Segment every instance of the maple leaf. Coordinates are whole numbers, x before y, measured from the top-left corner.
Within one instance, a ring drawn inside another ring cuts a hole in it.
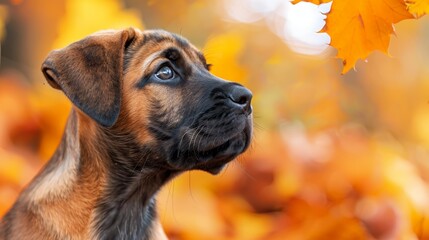
[[[429,13],[429,0],[406,0],[408,10],[410,13],[415,14],[420,17],[421,16]]]
[[[337,57],[343,59],[343,74],[352,68],[358,59],[365,59],[371,51],[378,50],[387,54],[390,38],[390,34],[394,33],[393,24],[405,19],[414,18],[407,10],[404,0],[334,0],[332,4],[331,10],[328,14],[325,27],[322,31],[326,32],[331,36],[331,41],[330,45],[338,49]]]

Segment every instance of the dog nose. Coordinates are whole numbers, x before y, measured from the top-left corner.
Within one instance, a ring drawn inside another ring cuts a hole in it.
[[[239,85],[233,85],[230,90],[228,94],[229,99],[232,104],[231,105],[235,108],[243,110],[246,114],[250,114],[252,110],[251,105],[252,94],[251,91],[244,87]]]

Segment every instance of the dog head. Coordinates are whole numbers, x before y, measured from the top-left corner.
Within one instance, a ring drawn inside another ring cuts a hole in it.
[[[89,36],[64,48],[50,53],[42,66],[42,70],[50,85],[63,91],[81,113],[90,117],[105,131],[131,134],[134,142],[141,146],[150,147],[152,154],[147,165],[179,171],[198,169],[207,171],[214,174],[219,172],[224,165],[246,150],[251,140],[252,122],[251,92],[240,84],[226,81],[211,74],[203,54],[185,39],[179,36],[162,30],[148,31],[141,31],[131,28],[123,31],[104,31]]]

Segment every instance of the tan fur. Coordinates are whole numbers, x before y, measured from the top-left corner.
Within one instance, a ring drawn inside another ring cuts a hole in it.
[[[17,234],[11,239],[30,239],[27,237],[32,235],[31,239],[63,239],[59,236],[74,235],[73,239],[95,239],[96,235],[93,231],[91,224],[96,216],[93,211],[96,200],[101,193],[107,180],[101,162],[104,154],[95,151],[97,143],[95,133],[96,125],[93,120],[75,107],[64,132],[67,143],[62,154],[60,163],[50,171],[42,171],[22,194],[19,201],[16,205],[17,209],[12,231]],[[146,123],[142,120],[147,109],[141,96],[133,86],[153,59],[147,55],[163,49],[163,45],[148,45],[132,59],[130,69],[124,76],[124,90],[121,94],[123,98],[122,103],[123,110],[121,114],[126,119],[120,119],[123,126],[139,129],[140,142],[146,142],[152,139],[145,129]],[[155,220],[155,227],[151,230],[153,235],[152,239],[167,239],[159,222]],[[112,36],[119,33],[116,31],[100,31],[91,36],[102,36],[108,45]],[[86,152],[86,156],[81,156],[80,141],[95,146]],[[137,41],[144,37],[138,29],[134,29]],[[77,173],[79,164],[84,169],[78,180]],[[132,119],[139,119],[139,122],[132,122]],[[149,95],[151,90],[145,90]],[[0,240],[3,239],[0,231]],[[98,91],[107,91],[102,89]]]
[[[71,131],[77,131],[77,129],[67,128],[65,131],[65,135],[69,144],[65,150],[64,155],[63,161],[55,170],[48,172],[40,178],[38,184],[34,186],[34,188],[30,189],[28,193],[28,197],[32,204],[36,205],[42,202],[48,202],[58,198],[63,198],[69,194],[70,194],[73,185],[76,184],[77,179],[76,179],[78,163],[80,156],[80,148],[78,139],[76,139],[76,134]]]
[[[128,71],[125,74],[124,88],[126,89],[127,94],[123,95],[125,113],[127,113],[129,119],[139,119],[139,122],[132,122],[134,128],[143,130],[138,134],[142,143],[150,141],[151,137],[145,130],[149,122],[142,120],[147,118],[146,113],[148,109],[148,104],[147,99],[156,94],[156,96],[163,106],[170,106],[168,118],[174,120],[175,119],[179,120],[178,110],[182,107],[181,103],[182,97],[180,94],[172,94],[163,86],[148,86],[144,89],[136,89],[135,86],[140,79],[140,77],[146,73],[153,71],[156,64],[159,60],[161,51],[171,46],[175,46],[173,40],[170,42],[163,42],[159,44],[148,44],[139,49],[135,56],[129,63],[130,67]],[[191,61],[185,53],[182,57],[186,57],[186,61]]]
[[[122,237],[134,230],[128,223],[141,224],[134,236],[144,235],[145,239],[162,240],[167,239],[159,221],[152,210],[156,193],[163,184],[182,171],[192,168],[182,169],[167,162],[157,162],[167,150],[152,150],[155,144],[163,149],[171,147],[155,137],[165,135],[163,127],[174,126],[184,119],[182,110],[188,107],[185,102],[190,99],[196,104],[199,100],[209,98],[196,89],[184,92],[179,86],[172,87],[167,84],[148,84],[138,88],[143,76],[151,76],[169,58],[160,54],[168,55],[172,48],[180,53],[180,60],[187,72],[199,73],[203,77],[210,77],[205,60],[195,47],[176,36],[164,31],[149,31],[143,32],[131,28],[120,31],[100,31],[62,49],[50,53],[42,66],[42,71],[51,86],[64,92],[74,105],[68,120],[62,140],[53,157],[23,192],[13,207],[0,223],[0,240],[42,239],[51,240],[64,239],[77,240],[107,238],[112,231]],[[191,144],[197,144],[198,130],[187,126],[180,129],[182,138],[191,137]],[[246,104],[247,118],[251,118],[249,109],[251,96],[248,95]],[[152,166],[146,166],[145,154],[151,154]],[[151,121],[163,123],[150,131]],[[155,111],[162,112],[159,116],[155,113],[155,119],[149,115]],[[225,81],[214,78],[215,83]],[[245,133],[235,134],[235,139]],[[161,167],[156,164],[170,164]],[[133,219],[139,213],[145,214]],[[132,212],[136,208],[142,212]],[[227,162],[227,158],[218,159]],[[241,101],[234,103],[244,105]],[[188,120],[194,116],[186,116]]]
[[[91,212],[94,207],[97,195],[101,190],[105,178],[103,169],[101,164],[98,164],[100,156],[99,157],[95,151],[92,155],[82,156],[77,155],[80,149],[79,144],[75,139],[78,135],[86,137],[81,137],[81,141],[87,140],[91,143],[94,136],[91,130],[92,121],[88,121],[86,116],[81,113],[76,113],[71,116],[65,132],[65,136],[70,142],[65,151],[63,161],[60,165],[51,172],[39,176],[29,187],[23,194],[23,198],[29,208],[27,213],[43,220],[42,226],[53,231],[49,234],[54,236],[71,235],[75,235],[77,239],[89,239],[88,225],[90,222]],[[77,171],[76,166],[80,164],[84,167],[79,179],[77,179]],[[71,129],[70,126],[76,124],[76,129]],[[70,124],[75,121],[78,123]],[[68,216],[66,219],[62,216]],[[53,177],[56,179],[49,179]]]

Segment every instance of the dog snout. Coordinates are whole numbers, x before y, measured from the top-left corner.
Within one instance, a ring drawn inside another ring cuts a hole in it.
[[[236,109],[242,110],[245,114],[250,114],[252,110],[251,106],[252,92],[248,89],[240,85],[232,85],[227,94],[228,97],[227,101],[229,102],[229,105]]]

